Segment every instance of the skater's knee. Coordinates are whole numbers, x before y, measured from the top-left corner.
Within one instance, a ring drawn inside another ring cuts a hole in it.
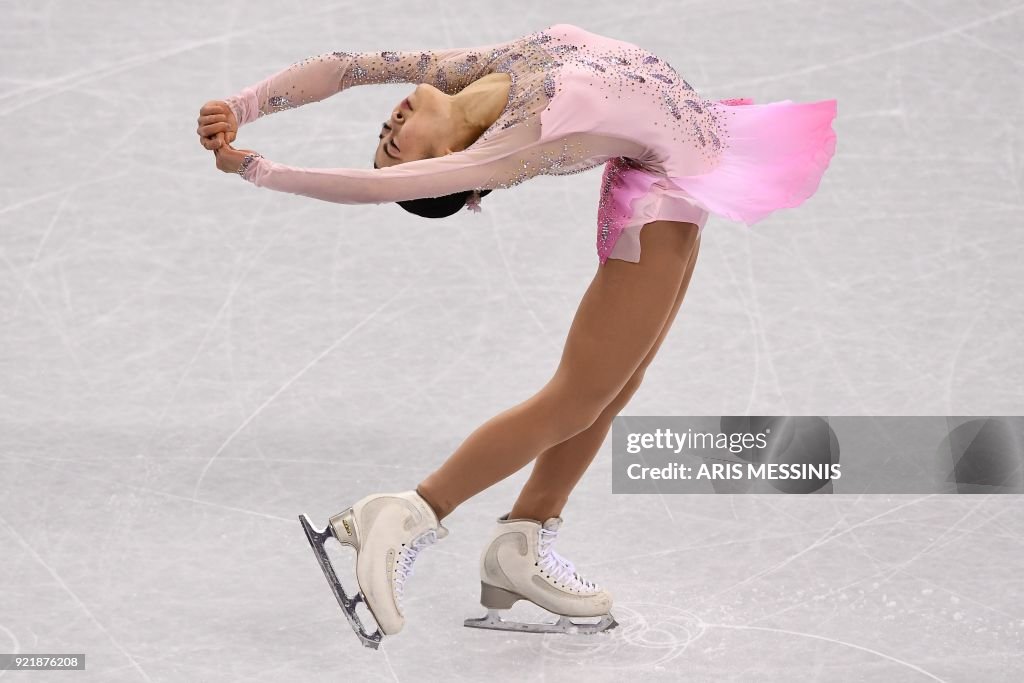
[[[637,369],[631,377],[626,382],[620,390],[618,395],[616,396],[615,401],[620,407],[624,406],[629,401],[639,388],[643,382],[646,366],[644,365]]]
[[[601,376],[578,373],[559,372],[552,381],[558,395],[558,401],[563,411],[589,426],[607,409],[612,406],[622,407],[626,404],[639,388],[643,380],[647,364],[643,363],[623,382],[610,375]]]
[[[556,410],[557,420],[559,427],[558,441],[564,441],[586,430],[597,421],[602,412],[603,408],[595,404],[584,404],[567,397],[558,402]]]
[[[568,438],[590,427],[600,416],[615,394],[605,388],[598,389],[593,385],[587,385],[572,381],[560,376],[555,376],[546,388],[548,405],[558,424],[565,433],[562,438]]]

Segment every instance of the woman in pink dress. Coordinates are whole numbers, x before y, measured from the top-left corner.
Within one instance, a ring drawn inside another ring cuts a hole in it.
[[[597,271],[575,315],[559,365],[538,393],[485,422],[440,466],[411,490],[368,495],[332,518],[324,530],[316,530],[300,515],[305,532],[347,617],[365,645],[376,648],[383,634],[398,633],[405,622],[401,596],[419,550],[449,534],[439,522],[461,503],[534,461],[532,474],[509,512],[500,517],[480,556],[481,600],[488,614],[465,625],[526,631],[597,632],[613,627],[611,592],[584,578],[552,546],[568,496],[600,448],[615,417],[635,393],[675,317],[692,276],[705,223],[711,213],[751,225],[779,209],[798,206],[815,192],[835,150],[836,101],[752,103],[749,99],[711,101],[702,98],[666,61],[635,45],[561,23],[511,41],[479,47],[420,51],[330,52],[305,59],[221,101],[208,102],[200,112],[198,132],[203,146],[215,152],[218,167],[256,186],[346,204],[395,202],[416,215],[440,219],[464,208],[480,211],[480,199],[494,190],[510,188],[537,175],[579,173],[603,164],[596,225]],[[372,168],[298,168],[274,162],[253,151],[232,148],[237,128],[265,115],[319,101],[355,85],[397,82],[418,84],[382,124]],[[356,549],[357,594],[349,596],[337,580],[322,546],[330,536]],[[502,620],[498,612],[522,598],[560,615],[556,624],[530,624]],[[354,610],[364,600],[379,628],[368,634]],[[595,624],[569,618],[600,617]]]

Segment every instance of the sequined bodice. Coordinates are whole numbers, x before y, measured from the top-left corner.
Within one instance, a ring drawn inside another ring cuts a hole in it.
[[[542,116],[544,123],[543,137],[548,139],[571,132],[600,133],[653,143],[645,154],[633,160],[654,170],[665,170],[663,162],[669,160],[672,142],[698,149],[708,168],[716,163],[727,138],[721,121],[695,90],[667,61],[635,45],[594,34],[572,25],[560,24],[524,37],[484,55],[470,54],[458,68],[464,71],[475,65],[484,66],[484,73],[505,72],[513,78],[508,107],[481,139],[511,127],[536,125],[537,113],[551,114],[558,98],[562,116]],[[645,116],[637,117],[637,105],[643,108]],[[445,86],[442,72],[437,87]],[[580,163],[571,172],[585,170]],[[590,164],[587,168],[600,164],[602,160]],[[622,107],[624,101],[635,106]]]

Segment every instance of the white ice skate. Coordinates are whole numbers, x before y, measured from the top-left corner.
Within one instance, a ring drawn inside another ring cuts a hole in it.
[[[618,624],[610,613],[612,595],[593,582],[583,579],[575,570],[574,565],[553,550],[552,545],[563,520],[559,517],[548,518],[543,525],[532,519],[509,519],[506,514],[499,518],[490,542],[481,554],[481,603],[488,611],[485,617],[465,620],[464,625],[469,627],[538,633],[569,633],[592,634],[612,629]],[[520,622],[502,619],[498,610],[510,609],[517,600],[526,600],[558,616],[557,623]],[[569,617],[597,617],[601,619],[590,623],[574,621]]]
[[[448,535],[448,530],[440,524],[432,508],[415,490],[396,493],[376,494],[365,497],[349,508],[331,517],[328,526],[322,531],[314,530],[305,514],[300,514],[299,518],[323,572],[347,618],[364,645],[376,649],[384,635],[394,635],[403,628],[405,619],[401,603],[405,582],[412,574],[413,564],[419,552],[425,547]],[[332,536],[342,544],[356,549],[356,578],[360,590],[350,597],[343,589],[324,549],[324,542]],[[355,610],[360,601],[364,602],[376,621],[379,628],[373,633],[368,634]]]

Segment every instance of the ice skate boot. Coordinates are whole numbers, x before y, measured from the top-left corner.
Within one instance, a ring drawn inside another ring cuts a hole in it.
[[[488,545],[481,554],[481,603],[488,611],[485,617],[464,620],[467,627],[539,633],[571,633],[590,634],[612,629],[618,624],[610,613],[612,595],[593,582],[584,579],[576,572],[573,564],[555,552],[552,546],[563,520],[559,517],[548,518],[543,524],[531,519],[509,519],[506,514],[500,517]],[[521,622],[502,619],[498,611],[511,608],[517,600],[526,600],[559,616],[556,623]],[[599,617],[601,619],[592,623],[573,621],[570,617]]]
[[[323,572],[348,620],[364,645],[377,650],[383,635],[394,635],[403,628],[405,619],[401,604],[405,582],[412,574],[413,564],[419,552],[425,547],[448,535],[448,530],[440,524],[432,508],[415,490],[397,493],[375,494],[363,498],[347,509],[331,517],[328,526],[322,531],[314,529],[306,515],[300,514],[299,518]],[[324,542],[331,537],[356,550],[356,577],[359,589],[353,596],[348,595],[340,583],[324,549]],[[360,601],[364,602],[379,626],[374,633],[368,634],[355,610]]]

